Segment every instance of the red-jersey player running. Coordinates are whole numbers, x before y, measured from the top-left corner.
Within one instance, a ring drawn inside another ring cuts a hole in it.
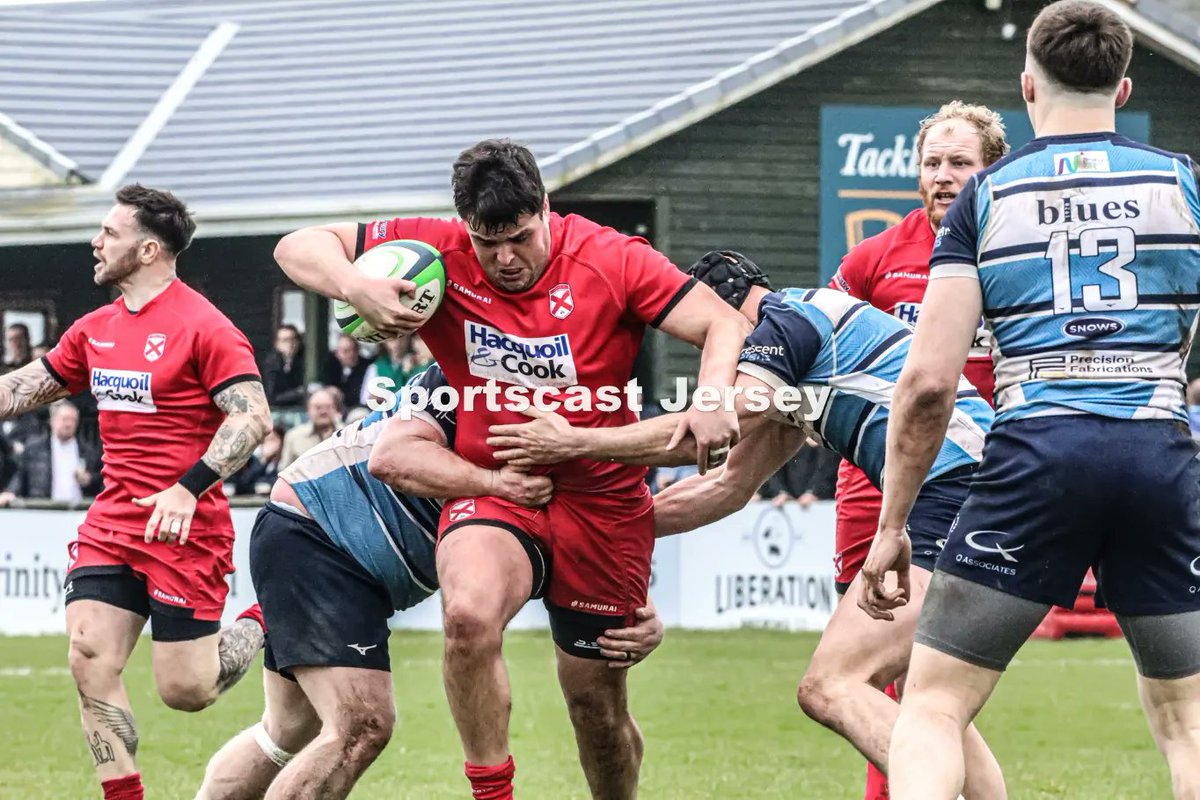
[[[209,302],[176,277],[176,256],[189,245],[196,225],[184,205],[169,193],[134,185],[122,188],[93,241],[96,285],[118,287],[122,297],[76,321],[44,358],[0,378],[0,420],[88,388],[97,399],[103,455],[103,491],[90,508],[76,540],[70,544],[65,590],[70,667],[78,689],[84,732],[106,800],[140,800],[144,793],[134,760],[139,737],[121,675],[148,617],[152,625],[154,674],[160,696],[172,709],[202,710],[243,675],[264,640],[259,621],[243,619],[221,632],[220,621],[232,568],[233,526],[219,481],[237,471],[271,427],[270,416],[251,347],[243,334]]]
[[[580,427],[620,426],[636,420],[625,404],[613,412],[571,406],[572,386],[597,399],[601,387],[624,387],[647,324],[703,348],[699,384],[729,388],[748,323],[706,287],[689,278],[646,243],[578,217],[551,214],[538,167],[527,148],[491,139],[462,152],[453,169],[454,201],[461,220],[405,219],[307,229],[285,238],[275,252],[281,265],[301,286],[349,301],[373,323],[401,328],[421,321],[393,300],[394,308],[379,310],[384,291],[411,290],[411,284],[365,280],[350,264],[355,254],[386,241],[409,238],[427,242],[444,254],[448,295],[421,332],[452,386],[462,394],[456,450],[468,460],[490,469],[499,466],[485,442],[490,424],[525,421],[525,416],[476,394],[468,406],[466,389],[523,387],[536,401],[568,400],[561,412]],[[577,460],[550,468],[556,494],[545,508],[527,509],[494,497],[450,498],[442,513],[437,563],[444,607],[446,691],[467,757],[466,772],[476,799],[511,798],[514,769],[508,746],[510,690],[501,650],[504,626],[529,598],[545,596],[557,649],[558,673],[577,738],[581,762],[594,797],[634,797],[642,753],[641,735],[627,708],[625,670],[609,669],[596,641],[606,628],[633,625],[635,608],[645,604],[654,532],[651,501],[641,467]],[[694,437],[702,469],[710,453],[736,440],[736,418],[732,411],[690,412],[675,438]]]
[[[938,227],[948,208],[971,175],[1003,157],[1009,149],[1000,117],[985,107],[967,105],[955,100],[922,122],[916,143],[920,158],[919,192],[924,205],[908,214],[899,224],[858,244],[846,254],[830,284],[915,326],[929,278],[929,261]],[[843,460],[840,466],[836,491],[835,580],[840,595],[845,592],[861,568],[877,529],[882,497],[861,469]],[[840,699],[840,685],[855,678],[853,667],[833,653],[817,650],[799,690],[800,705],[816,720],[841,731],[841,715],[854,712]],[[989,332],[981,325],[963,373],[991,404],[994,382]],[[886,800],[888,793],[886,777],[869,762],[865,800]],[[889,696],[896,698],[894,685],[886,687]]]

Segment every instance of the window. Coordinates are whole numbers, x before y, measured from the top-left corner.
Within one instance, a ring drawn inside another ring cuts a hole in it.
[[[278,296],[277,319],[276,327],[286,324],[295,325],[302,333],[305,328],[305,291],[300,289],[281,289]]]

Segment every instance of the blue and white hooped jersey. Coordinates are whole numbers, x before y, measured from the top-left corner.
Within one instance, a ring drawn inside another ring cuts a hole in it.
[[[770,412],[773,418],[808,430],[826,446],[861,468],[877,487],[881,486],[886,448],[886,428],[896,383],[911,346],[913,328],[899,319],[842,292],[829,289],[788,289],[766,295],[760,305],[758,324],[747,339],[739,361],[738,371],[759,379],[776,390],[795,386],[805,397],[799,409],[790,413]],[[984,440],[993,420],[993,410],[964,377],[960,377],[957,400],[942,447],[925,480],[981,460]]]
[[[1164,152],[1111,133],[1040,137],[972,178],[946,215],[931,257],[931,278],[968,277],[980,279],[984,312],[995,338],[997,421],[1046,415],[1088,413],[1123,419],[1187,419],[1184,400],[1185,368],[1200,307],[1200,207],[1196,167],[1188,156]]]
[[[342,428],[325,441],[305,452],[279,475],[291,485],[309,513],[333,541],[385,586],[397,611],[412,607],[437,590],[435,548],[441,504],[438,500],[401,495],[368,473],[370,454],[387,420],[396,414],[407,397],[400,391],[393,406],[385,411],[374,411],[360,421]],[[413,411],[413,415],[441,429],[452,447],[456,428],[453,412]],[[430,392],[446,383],[440,368],[434,365],[409,381],[408,385],[423,387]]]

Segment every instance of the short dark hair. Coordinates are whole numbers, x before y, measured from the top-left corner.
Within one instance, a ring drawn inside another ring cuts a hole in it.
[[[159,239],[170,254],[175,257],[189,246],[196,227],[195,222],[185,204],[170,192],[146,187],[138,183],[122,187],[116,194],[116,203],[136,208],[135,219],[141,228]]]
[[[453,165],[452,180],[454,203],[460,217],[475,229],[492,234],[516,224],[521,215],[541,213],[545,196],[545,188],[534,156],[528,149],[507,139],[491,139],[482,141],[461,153]]]
[[[1132,57],[1133,36],[1128,26],[1118,15],[1107,8],[1089,0],[1061,0],[1046,7],[1038,14],[1030,28],[1027,40],[1027,52],[1052,81],[1073,92],[1090,93],[1111,91],[1122,81]]]

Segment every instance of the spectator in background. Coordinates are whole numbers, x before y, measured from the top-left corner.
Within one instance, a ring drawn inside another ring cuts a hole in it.
[[[284,435],[278,470],[283,470],[304,452],[330,437],[341,424],[341,403],[339,394],[329,387],[315,390],[308,398],[307,407],[309,421],[293,428]]]
[[[785,503],[795,500],[803,509],[815,502],[834,498],[840,457],[834,452],[810,442],[763,484],[759,492],[762,499],[769,499],[777,507],[782,507]]]
[[[15,456],[20,456],[26,445],[31,441],[49,434],[49,411],[45,408],[38,408],[14,418],[0,423],[0,433],[7,437]]]
[[[5,492],[0,494],[0,506],[8,505],[15,497],[30,498],[46,498],[63,502],[78,502],[85,497],[94,497],[101,488],[101,456],[97,448],[77,438],[80,411],[66,400],[54,403],[51,407],[49,434],[35,438],[27,443],[18,461],[17,471],[10,480]]]
[[[392,389],[404,385],[408,376],[407,368],[410,361],[410,337],[404,336],[386,340],[381,343],[378,355],[368,366],[364,376],[358,402],[359,406],[366,406],[370,395],[370,387],[379,379],[387,379],[392,381],[391,387],[383,386]]]
[[[656,467],[650,486],[652,494],[656,494],[674,484],[692,475],[698,474],[698,466],[693,464],[672,467]]]
[[[39,359],[46,355],[53,346],[44,342],[34,347],[31,352],[31,361]]]
[[[273,351],[263,359],[262,372],[265,393],[270,406],[298,406],[304,401],[305,391],[303,345],[301,335],[297,327],[290,324],[284,324],[277,329]]]
[[[267,434],[263,441],[243,467],[226,481],[226,494],[241,495],[268,495],[276,479],[282,458],[286,428],[280,424],[275,424],[271,432]]]
[[[347,334],[341,334],[330,360],[325,379],[325,385],[339,388],[344,398],[356,405],[361,395],[365,376],[369,364],[361,355],[358,342]]]
[[[0,368],[0,374],[22,367],[31,362],[31,345],[28,327],[22,323],[15,323],[7,327],[5,334],[5,348],[3,364]]]

